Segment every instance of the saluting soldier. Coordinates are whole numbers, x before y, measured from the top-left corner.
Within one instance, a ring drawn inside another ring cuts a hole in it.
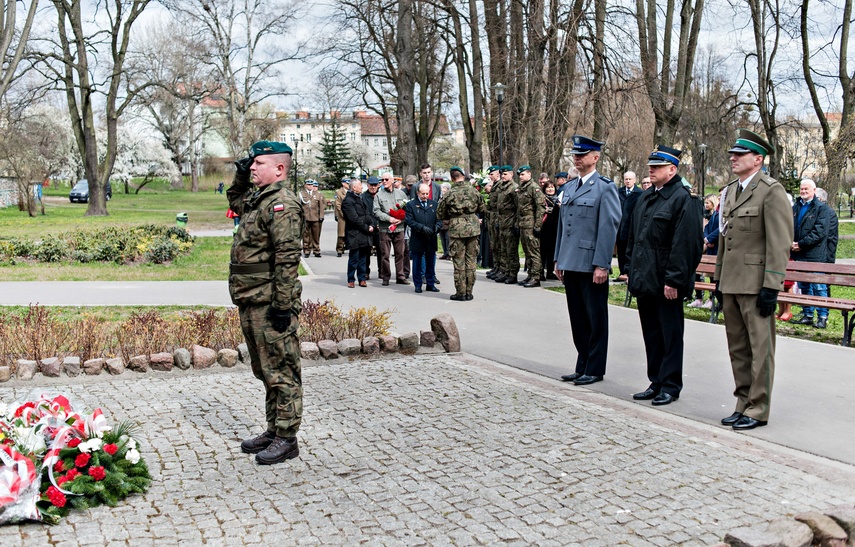
[[[513,284],[518,283],[518,274],[520,267],[518,251],[519,247],[519,229],[517,212],[518,206],[518,186],[513,178],[513,165],[504,165],[501,169],[501,189],[497,197],[497,209],[499,237],[502,241],[500,246],[502,254],[502,272],[493,279],[498,283]]]
[[[565,184],[560,207],[560,215],[555,248],[555,273],[564,284],[573,341],[577,351],[575,372],[561,377],[563,381],[573,381],[575,385],[586,385],[602,381],[606,368],[608,344],[608,280],[621,212],[616,186],[611,180],[599,174],[596,169],[603,143],[583,136],[574,135],[572,153],[579,176]]]
[[[449,221],[450,248],[454,271],[455,294],[450,296],[450,300],[461,301],[473,300],[473,290],[478,252],[480,229],[480,222],[477,216],[485,211],[485,206],[480,194],[467,180],[461,168],[455,166],[450,169],[450,176],[452,180],[452,188],[440,201],[437,210],[437,219]]]
[[[325,199],[318,189],[318,182],[311,179],[306,179],[305,184],[299,195],[303,208],[306,225],[303,238],[303,253],[306,258],[313,252],[315,257],[321,257],[320,247],[319,243],[322,224],[324,219]]]
[[[735,383],[736,408],[732,415],[721,420],[722,424],[731,426],[736,430],[746,430],[767,424],[770,410],[770,399],[774,374],[776,321],[774,314],[778,292],[782,290],[794,232],[791,210],[784,187],[777,181],[761,172],[766,156],[772,149],[770,144],[758,134],[741,128],[735,145],[729,151],[732,170],[737,179],[729,183],[723,191],[721,203],[721,226],[714,279],[722,296],[726,333]]]
[[[256,454],[256,462],[265,465],[278,463],[299,456],[297,437],[303,412],[301,370],[298,332],[302,285],[298,278],[302,234],[304,229],[303,209],[299,199],[285,184],[291,164],[292,150],[286,143],[259,141],[252,145],[249,156],[237,161],[235,178],[227,193],[230,209],[242,217],[232,242],[229,287],[232,302],[238,307],[242,331],[248,347],[253,374],[264,383],[266,430],[261,435],[242,441],[241,448],[244,453]]]
[[[545,199],[539,184],[536,184],[532,179],[531,166],[523,165],[517,170],[520,181],[518,193],[518,222],[523,250],[528,264],[528,277],[518,284],[528,288],[540,286],[540,278],[542,271],[542,259],[540,251],[540,236],[545,208]]]

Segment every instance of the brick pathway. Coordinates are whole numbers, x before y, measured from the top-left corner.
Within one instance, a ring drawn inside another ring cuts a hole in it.
[[[300,436],[301,458],[284,464],[261,468],[239,450],[239,439],[261,430],[261,386],[246,368],[93,378],[67,379],[54,385],[92,407],[101,405],[113,421],[139,416],[143,453],[156,480],[146,497],[131,497],[117,507],[75,513],[55,527],[34,524],[0,527],[0,545],[275,544],[465,545],[506,543],[520,545],[710,545],[734,527],[853,500],[852,475],[816,472],[799,458],[752,445],[750,437],[690,423],[549,380],[463,356],[433,355],[365,362],[307,365],[304,372],[306,414]],[[26,394],[32,386],[18,383],[0,386],[0,402]]]

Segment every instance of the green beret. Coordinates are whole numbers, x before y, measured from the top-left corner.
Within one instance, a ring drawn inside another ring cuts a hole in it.
[[[528,165],[522,165],[524,166],[520,166],[517,170],[517,173],[520,174],[523,172],[527,171],[531,171],[531,167]]]
[[[505,172],[513,172],[513,168],[514,169],[512,165],[503,165],[502,167],[501,165],[500,171]]]
[[[449,171],[449,173],[456,171],[463,175],[464,173],[464,171],[458,166],[452,166]]]
[[[496,165],[490,165],[492,166],[488,167],[487,172],[490,173],[501,170],[500,166]]]
[[[261,155],[280,154],[286,154],[293,155],[293,151],[287,144],[274,141],[258,141],[251,146],[250,149],[249,157],[254,158]]]

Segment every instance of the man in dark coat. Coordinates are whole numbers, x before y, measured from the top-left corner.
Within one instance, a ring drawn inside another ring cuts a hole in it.
[[[370,252],[366,258],[366,280],[370,279],[370,256],[373,254],[376,258],[376,266],[378,273],[380,268],[379,243],[379,236],[378,223],[376,218],[373,214],[373,205],[375,197],[379,189],[380,181],[378,177],[371,176],[367,178],[367,184],[368,190],[363,193],[361,197],[366,206],[368,213],[372,220],[374,227]]]
[[[682,379],[684,336],[683,299],[691,294],[694,284],[694,273],[702,256],[703,226],[702,208],[699,202],[682,183],[678,170],[679,160],[682,151],[659,145],[649,156],[648,165],[652,187],[643,193],[632,216],[627,249],[628,290],[636,297],[647,359],[647,373],[650,385],[645,391],[632,395],[635,400],[652,400],[653,405],[666,405],[678,399],[683,385]]]
[[[374,220],[361,196],[362,190],[362,182],[357,179],[353,179],[341,205],[342,215],[345,221],[345,240],[349,253],[347,275],[347,281],[348,287],[353,288],[357,277],[360,287],[366,287],[367,269],[367,262],[370,256],[373,235],[375,231]]]
[[[636,185],[637,179],[637,175],[632,171],[624,172],[623,181],[624,187],[619,189],[618,194],[621,206],[621,217],[616,244],[619,270],[618,280],[626,280],[626,249],[629,236],[630,226],[630,219],[638,199],[643,191],[640,187]]]
[[[423,281],[428,292],[440,292],[435,286],[435,270],[437,246],[437,235],[442,225],[442,221],[437,219],[436,211],[437,203],[429,198],[431,189],[428,184],[420,183],[417,188],[417,198],[408,202],[405,207],[406,214],[405,221],[411,232],[409,244],[412,257],[412,275],[416,293],[421,293]]]
[[[829,218],[825,211],[828,207],[815,198],[817,188],[815,182],[810,179],[803,179],[800,184],[800,199],[793,204],[794,240],[791,247],[791,259],[795,261],[818,262],[826,262],[828,254],[827,242]],[[828,286],[824,284],[797,282],[802,294],[828,297]],[[814,307],[804,306],[802,315],[799,319],[793,320],[796,324],[814,325]],[[823,329],[827,326],[828,308],[817,308],[817,320],[816,327]]]

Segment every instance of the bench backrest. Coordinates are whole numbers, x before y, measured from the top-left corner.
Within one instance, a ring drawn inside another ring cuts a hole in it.
[[[855,287],[855,266],[846,264],[836,264],[794,261],[790,261],[787,266],[786,281],[809,283],[820,283],[838,286]],[[703,255],[700,263],[696,271],[700,274],[711,275],[715,272],[716,255]]]

